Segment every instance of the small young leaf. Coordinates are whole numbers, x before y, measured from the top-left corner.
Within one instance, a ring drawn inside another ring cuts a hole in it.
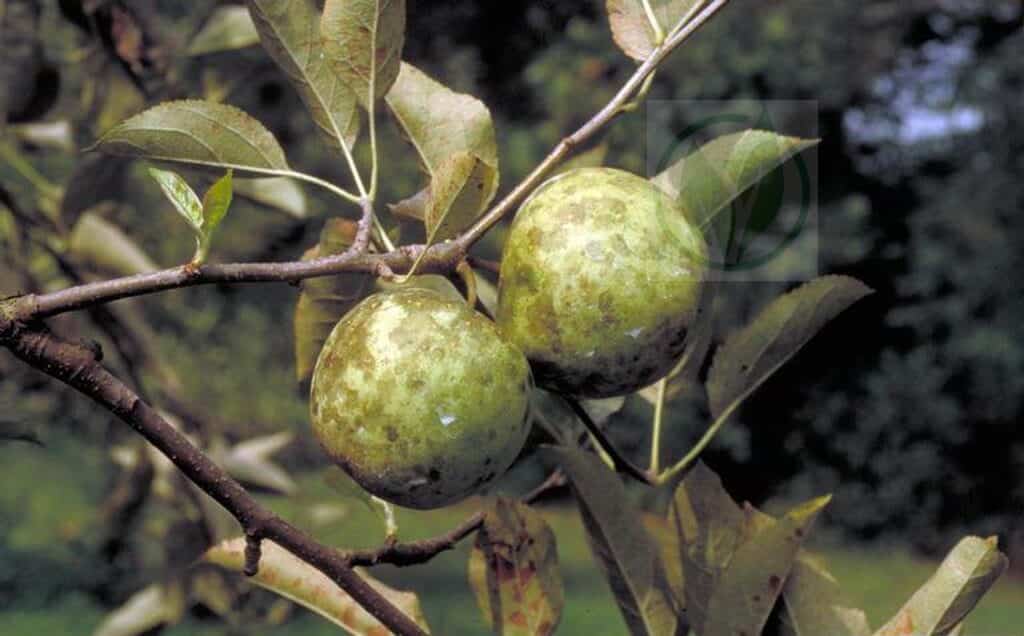
[[[681,626],[681,616],[667,589],[666,577],[658,549],[642,525],[640,514],[628,501],[624,487],[616,474],[611,471],[595,456],[578,450],[565,448],[548,448],[547,452],[562,466],[568,476],[582,516],[591,548],[607,579],[631,634],[635,635],[687,633]]]
[[[292,82],[321,132],[333,147],[339,148],[343,142],[351,149],[357,137],[360,123],[356,94],[337,73],[328,60],[320,33],[320,13],[314,0],[248,0],[249,9],[264,48]]]
[[[207,20],[201,29],[191,40],[186,51],[187,55],[197,56],[240,49],[259,44],[259,36],[247,9],[241,6],[229,6],[218,7]]]
[[[966,537],[959,542],[944,560],[934,575],[919,589],[903,607],[875,636],[946,636],[956,629],[1008,567],[1008,559],[998,550],[996,538]]]
[[[830,636],[869,636],[871,632],[864,612],[844,605],[838,584],[820,561],[802,550],[796,560],[782,593],[783,603],[779,610],[778,633],[782,636],[814,636],[826,634]]]
[[[871,289],[855,279],[841,276],[826,276],[810,282],[774,300],[746,327],[729,337],[716,353],[709,375],[707,386],[712,414],[716,418],[734,409],[797,352],[828,323],[857,301],[872,293]]]
[[[202,235],[204,228],[204,217],[203,210],[204,206],[194,191],[183,178],[173,172],[150,167],[147,171],[159,185],[166,197],[173,205],[175,209],[189,224],[197,235]]]
[[[652,179],[653,183],[679,201],[689,218],[706,229],[718,214],[725,209],[742,194],[797,154],[817,144],[819,140],[810,140],[783,136],[763,130],[748,130],[717,138],[680,160]]]
[[[194,168],[212,169],[218,172],[229,169],[254,177],[270,175],[289,169],[282,149],[271,133],[259,122],[239,109],[228,105],[194,100],[183,100],[163,103],[126,120],[103,135],[93,148],[109,154],[184,164]]]
[[[119,276],[126,276],[157,271],[158,267],[141,248],[119,228],[90,210],[81,216],[71,232],[68,244],[69,255],[78,263],[101,273]]]
[[[617,45],[630,57],[639,61],[645,60],[659,43],[656,38],[654,28],[645,9],[643,0],[607,0],[607,10],[614,39]],[[650,4],[664,36],[677,26],[683,18],[689,16],[694,9],[703,4],[705,0],[650,0]]]
[[[205,194],[202,201],[203,230],[208,239],[216,231],[229,209],[232,201],[233,191],[232,172],[230,168],[225,175],[211,186]]]
[[[508,499],[498,498],[486,505],[484,520],[469,558],[469,579],[482,614],[497,635],[544,636],[553,633],[559,622],[564,602],[564,595],[554,534],[540,515],[524,504]]]
[[[382,634],[389,633],[381,623],[358,604],[328,577],[271,541],[264,540],[258,573],[249,580],[305,607],[353,634]],[[417,597],[414,593],[394,590],[360,570],[359,574],[377,591],[426,631],[429,631]],[[243,572],[245,560],[245,538],[237,538],[217,544],[206,553],[203,560],[236,572]]]
[[[400,69],[405,33],[406,11],[405,0],[326,0],[320,25],[325,51],[338,76],[356,93],[362,105],[368,109],[372,108],[372,102],[386,95],[397,78]]]

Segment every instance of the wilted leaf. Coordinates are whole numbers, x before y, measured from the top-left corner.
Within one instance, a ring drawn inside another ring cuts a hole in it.
[[[607,9],[614,40],[619,47],[630,57],[639,61],[645,60],[659,43],[655,35],[655,30],[645,9],[643,0],[607,0]],[[667,35],[683,18],[689,16],[693,10],[703,4],[706,0],[650,0],[650,5],[663,35]]]
[[[796,560],[782,593],[782,603],[779,613],[779,636],[868,636],[871,632],[864,611],[844,606],[838,583],[820,562],[802,550]]]
[[[359,605],[328,577],[271,541],[263,540],[259,572],[250,580],[313,611],[352,634],[361,635],[382,635],[390,633],[380,622]],[[357,571],[371,586],[426,631],[429,631],[417,597],[414,593],[394,590],[361,571]],[[206,553],[204,560],[236,572],[242,572],[244,568],[245,538],[237,538],[218,544]]]
[[[350,148],[354,145],[359,130],[359,116],[356,94],[331,65],[324,49],[320,31],[320,15],[314,0],[248,0],[248,6],[264,48],[289,78],[310,112],[313,120],[331,145],[339,148],[342,142]]]
[[[127,276],[155,271],[159,268],[138,245],[119,228],[95,213],[87,212],[82,214],[71,233],[68,244],[69,255],[78,263],[98,272],[119,276]]]
[[[259,36],[248,10],[244,7],[227,5],[217,8],[207,20],[201,29],[191,40],[186,51],[188,55],[195,56],[240,49],[259,44]]]
[[[180,620],[185,608],[184,593],[179,583],[151,585],[130,597],[126,603],[109,614],[93,632],[93,636],[135,636],[148,633],[163,625],[176,623]]]
[[[533,636],[551,634],[558,625],[564,602],[564,593],[559,569],[555,536],[541,516],[524,504],[499,497],[486,506],[483,527],[479,530],[469,561],[469,579],[481,611],[496,634]]]
[[[158,184],[168,200],[172,203],[175,209],[190,225],[197,234],[201,234],[203,230],[204,219],[203,210],[203,204],[194,191],[182,177],[171,171],[166,171],[151,167],[148,172]]]
[[[875,636],[947,636],[961,623],[1008,567],[1007,557],[999,551],[996,538],[966,537],[959,542],[944,560],[934,575],[923,585],[888,623],[877,632]]]
[[[308,211],[306,198],[301,188],[289,178],[266,178],[264,179],[235,179],[234,184],[234,191],[237,196],[270,209],[279,211],[297,219],[305,219],[308,215]]]
[[[809,140],[783,136],[763,130],[747,130],[717,138],[680,160],[652,179],[655,184],[681,203],[689,218],[704,228],[708,227],[715,217],[742,194],[797,154],[817,144],[819,140]]]
[[[241,442],[226,452],[220,462],[224,469],[239,481],[284,494],[293,494],[296,490],[296,484],[284,469],[272,461],[272,456],[290,443],[295,436],[290,432],[286,431]]]
[[[215,169],[218,173],[229,168],[250,176],[263,176],[289,170],[282,148],[271,133],[259,122],[239,109],[228,105],[194,100],[164,102],[119,124],[102,136],[93,149],[110,154],[183,164],[196,168]]]
[[[728,414],[794,355],[829,322],[857,301],[870,294],[872,290],[856,279],[840,276],[826,276],[810,282],[774,300],[746,327],[729,337],[717,352],[709,374],[707,386],[712,414],[717,418]]]
[[[385,96],[398,77],[405,34],[406,12],[405,0],[326,0],[320,25],[325,50],[331,63],[338,74],[357,95],[364,107],[371,109],[373,101]]]
[[[665,573],[660,560],[660,552],[642,525],[640,514],[628,501],[623,485],[616,474],[611,471],[595,456],[578,450],[565,448],[546,449],[566,471],[578,503],[591,548],[607,579],[631,634],[638,636],[685,633],[685,629],[680,630],[680,619],[671,596],[666,591]]]
[[[677,489],[669,515],[680,536],[687,614],[695,631],[702,636],[734,636],[739,633],[760,634],[788,577],[798,551],[816,517],[828,502],[828,497],[812,500],[794,509],[778,521],[748,506],[741,510],[725,492],[718,477],[699,462]]]
[[[341,274],[334,276],[311,279],[303,281],[295,315],[294,328],[297,379],[301,383],[308,382],[311,378],[319,352],[331,331],[340,319],[366,295],[372,290],[374,277],[363,274]],[[341,219],[330,219],[324,227],[319,246],[306,256],[310,258],[341,253],[353,242],[356,232],[356,223]]]

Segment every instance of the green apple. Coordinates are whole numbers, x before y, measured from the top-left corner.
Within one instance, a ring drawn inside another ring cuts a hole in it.
[[[588,398],[602,398],[632,393],[668,373],[685,348],[688,333],[698,314],[707,266],[707,248],[701,234],[672,199],[647,180],[627,172],[606,168],[585,168],[568,172],[545,183],[523,204],[511,227],[501,263],[497,320],[500,329],[530,360],[538,386]]]
[[[449,505],[477,491],[508,468],[523,446],[529,429],[528,406],[532,382],[528,363],[521,352],[500,335],[494,324],[461,301],[429,289],[415,288],[374,294],[355,307],[335,326],[318,357],[311,386],[311,412],[313,431],[327,454],[369,493],[401,506],[425,509]]]

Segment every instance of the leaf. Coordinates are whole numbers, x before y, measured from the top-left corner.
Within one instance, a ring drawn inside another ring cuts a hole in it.
[[[304,606],[352,634],[363,635],[382,635],[390,633],[380,622],[359,605],[328,577],[271,541],[264,540],[258,573],[249,579],[256,584]],[[429,631],[417,597],[414,593],[394,590],[360,570],[356,571],[377,591],[426,631]],[[245,538],[237,538],[220,543],[209,550],[204,557],[204,561],[241,573],[244,568]]]
[[[659,44],[642,0],[608,0],[606,6],[614,39],[617,45],[630,57],[639,61],[644,61]],[[696,8],[703,4],[705,0],[650,0],[650,4],[663,34],[667,34]]]
[[[321,30],[324,40],[324,49],[335,71],[357,95],[360,102],[367,109],[372,109],[372,102],[385,96],[397,79],[400,69],[405,34],[406,12],[405,0],[326,0],[321,21]]]
[[[665,590],[675,601],[678,607],[685,607],[685,586],[680,554],[680,542],[679,535],[666,519],[650,513],[643,513],[642,520],[644,526],[651,538],[658,547],[662,564],[665,572]]]
[[[233,193],[232,172],[230,168],[225,175],[211,186],[204,195],[202,203],[203,220],[203,231],[209,237],[217,229],[230,208]]]
[[[779,636],[816,636],[826,634],[830,636],[868,636],[871,632],[865,612],[844,606],[838,584],[821,562],[802,550],[798,555],[782,593],[782,604],[779,609]]]
[[[742,511],[725,492],[718,477],[699,462],[676,491],[668,517],[680,536],[687,614],[695,631],[702,636],[734,636],[741,633],[761,634],[793,565],[800,547],[815,519],[831,498],[825,497],[810,501],[792,510],[779,521],[747,505]]]
[[[579,418],[561,396],[536,388],[530,394],[530,411],[535,423],[543,428],[556,440],[565,444],[574,444],[586,430]],[[593,400],[581,400],[580,403],[598,427],[603,428],[613,416],[622,410],[626,402],[625,396]]]
[[[100,216],[94,211],[83,213],[72,230],[68,243],[68,253],[78,263],[100,272],[118,276],[126,276],[157,271],[158,267],[140,247],[119,228]]]
[[[826,276],[814,280],[774,300],[746,327],[729,337],[716,353],[707,382],[711,411],[715,419],[728,414],[794,355],[829,322],[857,301],[872,293],[871,289],[855,279],[842,276]]]
[[[363,274],[340,274],[335,276],[310,279],[303,282],[295,314],[294,329],[297,379],[302,385],[311,379],[316,360],[327,337],[340,319],[372,290],[374,277]],[[306,259],[341,253],[353,242],[356,231],[356,223],[341,219],[329,219],[322,232],[319,246],[306,255]]]
[[[65,227],[70,228],[74,226],[81,213],[105,201],[121,199],[123,186],[128,169],[129,159],[121,157],[112,157],[99,154],[89,154],[81,157],[76,164],[66,185],[61,203],[60,218]]]
[[[197,56],[246,48],[259,43],[259,35],[248,11],[244,6],[229,6],[218,7],[207,20],[201,29],[191,40],[186,50],[186,54],[190,56]]]
[[[630,505],[620,479],[593,455],[575,449],[550,447],[546,449],[566,471],[578,503],[591,548],[607,579],[631,634],[638,636],[684,633],[672,599],[666,592],[665,573],[660,562],[659,551],[641,523],[640,512]]]
[[[564,592],[559,569],[555,535],[540,514],[523,504],[509,499],[497,498],[486,505],[483,525],[478,532],[469,560],[469,579],[481,611],[496,634],[503,635],[545,636],[554,632],[559,622],[564,604]]]
[[[690,155],[686,156],[652,179],[655,184],[681,203],[689,218],[704,228],[708,227],[720,211],[725,209],[742,194],[797,154],[818,144],[820,140],[810,140],[783,136],[763,130],[747,130],[713,139]]]
[[[263,46],[293,84],[318,127],[332,146],[341,147],[342,142],[350,149],[358,136],[359,118],[356,94],[337,73],[328,60],[320,33],[320,14],[313,0],[248,0],[249,9]]]
[[[297,219],[305,219],[309,214],[306,198],[301,188],[289,178],[264,178],[260,179],[234,179],[234,191],[237,196],[270,209],[279,211]]]
[[[497,172],[474,155],[461,153],[441,163],[429,186],[426,207],[424,211],[424,221],[428,235],[428,244],[453,238],[470,226],[492,199],[497,189]]]
[[[159,185],[166,197],[173,205],[175,209],[190,225],[197,234],[202,234],[204,221],[203,204],[193,190],[182,177],[173,172],[150,167],[149,173]]]
[[[150,585],[132,596],[120,607],[110,613],[93,632],[93,636],[134,636],[149,633],[153,630],[167,624],[172,624],[179,621],[185,610],[185,598],[180,584],[170,583]]]
[[[945,636],[955,630],[1008,567],[1008,559],[998,550],[996,537],[985,539],[973,536],[962,539],[946,557],[934,575],[919,589],[903,607],[875,636]]]
[[[219,172],[229,168],[250,176],[263,176],[289,170],[283,150],[271,133],[256,120],[237,108],[223,104],[193,100],[164,102],[119,124],[102,136],[92,148],[109,154],[184,164],[191,167],[213,169]]]
[[[287,495],[295,493],[298,487],[285,470],[272,461],[271,457],[293,441],[294,435],[288,430],[271,435],[260,437],[238,443],[225,453],[220,462],[224,469],[240,481]]]

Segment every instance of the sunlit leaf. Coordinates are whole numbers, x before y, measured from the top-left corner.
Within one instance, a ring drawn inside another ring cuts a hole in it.
[[[774,300],[747,326],[729,337],[716,353],[709,375],[707,386],[712,414],[717,418],[731,411],[795,354],[828,323],[857,301],[872,293],[871,289],[855,279],[842,276],[826,276],[810,282]]]
[[[869,636],[871,632],[864,612],[845,605],[837,582],[821,562],[802,550],[794,564],[782,594],[782,604],[779,610],[779,636],[816,636],[826,634],[830,636]]]
[[[659,43],[655,35],[655,30],[645,9],[643,0],[607,0],[607,10],[614,39],[617,45],[630,57],[639,61],[645,60]],[[685,17],[691,15],[694,8],[704,4],[706,0],[649,0],[655,18],[660,26],[663,35],[667,35]]]
[[[875,636],[947,636],[961,623],[1008,567],[1007,557],[999,551],[995,537],[985,539],[973,536],[962,539],[947,556],[932,577],[923,585],[888,623],[877,632]]]
[[[203,232],[204,219],[202,202],[194,191],[182,177],[173,172],[150,167],[148,172],[158,184],[168,200],[172,203],[175,209],[189,224],[198,235]]]
[[[215,231],[226,215],[231,205],[233,194],[232,171],[228,170],[226,174],[209,188],[205,194],[202,201],[203,225],[204,232],[209,235]]]
[[[301,188],[291,179],[283,178],[265,178],[263,179],[234,179],[234,193],[239,197],[270,209],[279,211],[297,219],[305,219],[309,213],[305,195]]]
[[[487,504],[483,525],[479,531],[469,559],[469,579],[484,617],[497,635],[545,636],[552,633],[560,620],[564,598],[554,533],[540,515],[525,505],[509,499],[498,498]]]
[[[397,78],[400,69],[405,33],[406,11],[405,0],[326,0],[320,25],[325,50],[331,63],[338,74],[357,95],[364,107],[371,108],[371,103],[387,94]]]
[[[819,140],[810,140],[783,136],[763,130],[748,130],[720,137],[706,144],[693,153],[679,160],[652,180],[658,186],[671,196],[679,200],[688,217],[706,229],[717,215],[724,210],[742,194],[796,155],[817,144]]]
[[[675,634],[680,629],[681,619],[674,601],[666,591],[665,573],[660,560],[660,552],[643,526],[640,512],[628,501],[624,487],[618,476],[607,468],[596,456],[579,450],[564,448],[545,449],[565,470],[577,500],[591,548],[607,579],[631,634],[638,636],[653,634]]]
[[[211,15],[200,30],[191,40],[186,51],[187,55],[196,56],[240,49],[259,44],[259,36],[248,11],[245,7],[229,5],[217,8]]]
[[[180,584],[153,584],[130,597],[124,604],[109,614],[93,632],[93,636],[136,636],[152,632],[156,628],[179,621],[185,609],[185,598]]]
[[[321,132],[332,146],[339,148],[342,142],[350,148],[354,145],[359,129],[359,116],[356,94],[332,66],[325,51],[320,31],[320,13],[314,0],[249,0],[248,5],[263,46],[292,82]]]
[[[307,608],[349,632],[356,635],[385,634],[390,633],[383,625],[350,597],[328,577],[271,541],[264,540],[262,544],[262,553],[258,573],[249,580]],[[356,571],[377,591],[422,628],[429,631],[417,597],[414,593],[392,589],[361,571]],[[206,553],[204,560],[235,572],[242,572],[245,564],[245,538],[237,538],[217,544]]]
[[[94,212],[83,213],[72,230],[68,243],[68,252],[75,262],[98,272],[118,276],[127,276],[155,271],[159,268],[140,247],[119,228]]]
[[[149,109],[119,124],[102,136],[93,149],[110,154],[183,164],[196,168],[212,169],[218,172],[229,169],[251,176],[264,176],[289,169],[282,149],[271,133],[256,120],[242,111],[229,105],[193,100],[183,100],[164,103]]]

